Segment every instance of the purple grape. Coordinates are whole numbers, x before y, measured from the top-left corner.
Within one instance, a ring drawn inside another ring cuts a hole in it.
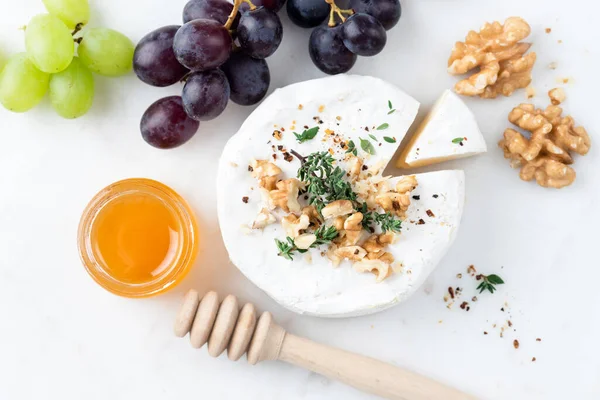
[[[183,106],[182,98],[178,96],[171,96],[159,100],[154,103],[147,109],[142,118],[140,126],[143,139],[152,146],[162,149],[169,149],[177,147],[185,143],[194,136],[199,127],[199,122],[194,120],[187,115]]]
[[[283,30],[281,22],[277,14],[263,7],[260,7],[254,10],[242,13],[237,30],[237,38],[240,44],[241,49],[246,53],[255,58],[262,59],[268,57],[274,53],[280,45],[283,34]]]
[[[354,66],[358,56],[346,48],[343,42],[342,25],[331,27],[324,25],[313,30],[309,40],[309,54],[314,64],[323,72],[333,75],[349,71]]]
[[[242,105],[254,105],[264,98],[268,90],[270,83],[270,72],[267,63],[264,59],[255,59],[239,51],[233,53],[230,58],[221,68],[227,77],[231,89],[230,97],[233,102]]]
[[[350,6],[358,13],[366,13],[376,18],[381,23],[385,30],[389,30],[395,26],[401,17],[401,5],[400,0],[351,0]]]
[[[330,5],[323,0],[288,0],[286,8],[290,20],[296,25],[303,28],[310,28],[318,26],[328,17],[330,9]]]
[[[190,117],[198,121],[206,121],[214,119],[222,113],[225,109],[229,100],[230,94],[230,87],[225,74],[220,70],[216,69],[214,70],[199,72],[195,72],[188,77],[182,93],[182,99],[185,110]]]
[[[174,38],[173,49],[178,61],[190,70],[199,71],[213,69],[218,67],[224,63],[229,57],[232,47],[232,39],[227,29],[216,21],[204,19],[197,19],[189,22],[182,26],[177,32]]]
[[[287,0],[252,0],[252,3],[257,7],[262,6],[274,12],[278,12],[285,4]],[[249,10],[249,5],[246,3],[242,3],[240,7],[240,11],[245,11]]]
[[[228,2],[225,0],[190,0],[184,8],[183,15],[183,22],[186,23],[196,19],[206,19],[213,20],[220,23],[221,25],[225,25],[226,21],[233,10],[233,4]],[[239,20],[239,15],[238,13],[231,29],[235,29]]]
[[[174,25],[163,27],[151,32],[142,38],[136,47],[134,54],[133,65],[134,70],[139,79],[152,86],[163,87],[177,83],[190,71],[178,62],[173,51],[173,39],[180,26]]]
[[[382,51],[385,46],[387,39],[386,31],[379,21],[370,15],[362,13],[358,13],[350,16],[342,25],[343,43],[352,52],[360,56],[373,56]]]

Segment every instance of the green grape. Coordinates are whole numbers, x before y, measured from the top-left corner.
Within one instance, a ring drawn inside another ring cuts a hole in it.
[[[29,59],[26,53],[19,53],[11,56],[0,75],[0,103],[7,109],[14,112],[25,112],[33,108],[42,100],[48,89],[49,81],[49,74],[43,72],[38,70]]]
[[[38,69],[47,73],[57,73],[67,68],[70,64],[74,55],[74,42],[71,33],[65,24],[59,19],[49,14],[41,14],[34,17],[29,23],[26,28],[25,37],[26,50],[29,58]]]
[[[84,35],[81,43],[78,48],[78,53],[81,60],[91,71],[101,75],[110,76],[118,76],[123,75],[132,70],[134,49],[134,45],[131,40],[119,32],[105,28],[95,28],[87,31]]]
[[[1,51],[0,54],[0,73],[1,73],[6,63],[6,60],[3,53]]]
[[[90,15],[90,10],[88,0],[42,0],[49,13],[55,16],[64,22],[70,29],[74,29],[77,24],[85,25],[89,21]]]
[[[53,74],[50,79],[49,88],[49,96],[52,106],[59,115],[65,118],[72,119],[85,115],[92,105],[94,94],[94,79],[92,74],[86,66],[80,61],[78,57],[74,57],[70,66],[65,70],[57,74]]]

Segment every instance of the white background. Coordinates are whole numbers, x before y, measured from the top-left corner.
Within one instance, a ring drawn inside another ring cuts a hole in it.
[[[491,149],[487,155],[447,165],[467,170],[467,201],[463,222],[455,245],[423,288],[409,301],[381,314],[353,319],[329,320],[298,316],[283,309],[259,291],[229,263],[219,235],[215,204],[216,166],[221,149],[252,109],[231,105],[219,119],[202,125],[191,142],[176,150],[158,151],[141,140],[138,123],[147,106],[158,98],[175,93],[181,88],[159,89],[143,85],[134,75],[118,79],[97,78],[97,96],[91,113],[76,121],[61,120],[45,101],[32,112],[19,116],[0,109],[0,399],[165,399],[188,398],[233,399],[368,399],[372,398],[343,385],[281,363],[257,365],[210,358],[204,349],[196,351],[172,335],[172,321],[182,294],[189,288],[233,293],[271,312],[288,331],[401,365],[487,399],[600,399],[600,347],[598,229],[600,223],[598,167],[599,96],[598,7],[591,1],[458,0],[447,1],[405,0],[402,20],[389,34],[386,48],[378,57],[360,59],[351,72],[376,76],[398,85],[423,103],[422,112],[429,110],[438,95],[456,81],[445,72],[447,58],[454,42],[484,22],[519,15],[529,20],[538,61],[534,71],[535,104],[547,106],[546,92],[567,77],[565,110],[590,131],[595,145],[588,156],[576,158],[577,181],[570,187],[556,192],[519,180],[517,171],[511,169],[496,144],[506,126],[508,111],[526,98],[524,90],[507,99],[488,100],[468,99]],[[78,219],[88,200],[105,185],[126,177],[147,177],[161,180],[181,193],[196,210],[203,240],[197,265],[182,285],[166,295],[147,300],[127,300],[110,295],[94,283],[81,266],[75,246]],[[136,41],[152,29],[179,22],[184,0],[92,0],[93,15],[90,25],[115,27]],[[283,11],[284,39],[279,51],[270,60],[272,89],[322,75],[307,57],[308,31],[292,26]],[[17,29],[44,8],[40,0],[2,0],[0,19],[0,47],[6,54],[23,50],[23,32]],[[454,277],[472,263],[483,273],[499,273],[507,282],[495,295],[482,294],[469,312],[446,308],[443,298],[449,285],[464,287],[466,301],[474,294],[476,282]],[[510,318],[515,328],[499,338],[499,327]],[[521,342],[518,351],[512,347],[514,338]],[[509,312],[499,310],[506,300]],[[556,61],[556,71],[546,67]]]

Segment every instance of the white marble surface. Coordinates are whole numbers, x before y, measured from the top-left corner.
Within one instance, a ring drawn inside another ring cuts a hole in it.
[[[467,171],[467,207],[456,244],[425,285],[410,301],[381,314],[353,319],[329,320],[297,316],[277,306],[230,265],[216,226],[215,168],[222,146],[252,109],[231,105],[220,119],[204,124],[189,144],[173,151],[158,151],[143,143],[138,131],[139,117],[153,100],[179,90],[146,87],[133,76],[121,80],[98,79],[96,104],[88,117],[68,122],[54,115],[46,102],[26,116],[0,112],[0,400],[45,399],[165,399],[188,398],[233,399],[371,399],[369,395],[281,363],[252,366],[209,357],[205,350],[193,351],[185,340],[173,338],[171,324],[181,295],[190,287],[230,292],[271,312],[288,331],[404,366],[487,399],[600,399],[600,330],[598,284],[600,269],[594,248],[598,242],[600,183],[595,172],[599,164],[597,142],[589,155],[576,161],[578,179],[572,187],[556,192],[521,182],[494,145],[507,125],[508,110],[526,97],[523,90],[511,98],[492,101],[468,100],[491,147],[488,155],[451,164]],[[597,107],[599,53],[597,27],[598,6],[586,0],[558,1],[406,0],[402,20],[390,34],[388,46],[378,57],[360,60],[352,72],[377,76],[399,85],[423,103],[425,111],[455,79],[445,74],[445,63],[453,42],[484,21],[520,14],[531,23],[538,60],[535,69],[536,104],[547,105],[545,92],[556,85],[556,78],[568,77],[566,110],[597,139],[600,128]],[[106,293],[87,276],[78,259],[75,242],[78,219],[87,201],[102,187],[120,178],[146,176],[171,185],[189,200],[196,211],[202,230],[202,248],[196,267],[182,285],[169,294],[148,300],[126,300]],[[178,23],[184,0],[93,0],[93,26],[110,25],[136,40],[160,25]],[[285,35],[281,48],[271,60],[272,88],[323,75],[309,62],[306,46],[309,33],[291,25],[283,12]],[[499,273],[507,282],[495,295],[482,295],[469,312],[447,308],[442,298],[449,285],[465,287],[465,299],[474,293],[475,281],[454,278],[471,263],[485,273]],[[23,50],[21,26],[44,7],[40,0],[5,1],[0,14],[0,49],[9,53]],[[500,310],[506,300],[515,329],[501,338],[492,325],[505,323],[508,313]],[[557,70],[547,69],[549,62],[557,62]],[[511,345],[515,338],[521,343],[517,351]]]

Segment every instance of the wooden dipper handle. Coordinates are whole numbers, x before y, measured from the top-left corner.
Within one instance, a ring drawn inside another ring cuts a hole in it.
[[[246,351],[249,364],[253,364],[265,360],[281,360],[343,382],[356,388],[388,399],[401,400],[467,400],[476,398],[425,377],[381,361],[314,342],[288,333],[281,327],[275,323],[270,313],[264,312],[257,321],[256,311],[253,305],[248,303],[240,310],[237,299],[231,295],[227,296],[219,306],[218,294],[209,291],[201,300],[197,291],[190,290],[186,295],[175,323],[175,334],[179,337],[183,337],[189,332],[192,346],[198,349],[208,342],[208,353],[214,357],[220,356],[227,347],[228,358],[237,361]]]

